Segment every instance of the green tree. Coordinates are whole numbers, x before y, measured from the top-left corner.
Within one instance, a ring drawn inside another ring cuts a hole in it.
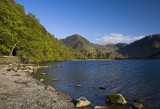
[[[11,51],[13,46],[17,43],[18,49],[17,55],[26,60],[30,62],[48,61],[57,60],[65,60],[72,59],[74,58],[73,54],[70,49],[65,46],[57,39],[52,35],[41,25],[39,21],[34,14],[30,13],[26,15],[25,12],[24,8],[20,5],[14,2],[14,0],[1,0],[0,3],[0,54],[5,55],[9,55],[10,51]]]

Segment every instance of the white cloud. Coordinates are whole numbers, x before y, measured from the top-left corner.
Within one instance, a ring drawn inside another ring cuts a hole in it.
[[[124,43],[130,43],[140,39],[144,37],[143,35],[137,36],[126,35],[122,34],[115,33],[111,33],[109,34],[105,34],[101,35],[102,37],[95,40],[99,43],[102,44],[109,44]]]

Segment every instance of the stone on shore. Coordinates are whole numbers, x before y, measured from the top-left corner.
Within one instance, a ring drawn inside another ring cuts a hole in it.
[[[143,104],[139,103],[134,103],[133,106],[135,108],[141,109],[144,108]]]
[[[48,90],[52,91],[56,91],[56,89],[51,86],[46,86],[45,89]]]
[[[40,79],[41,82],[45,81],[43,80],[45,79]]]
[[[78,99],[77,100],[76,106],[77,108],[84,107],[88,106],[92,103],[89,101],[84,97],[81,97]]]
[[[28,70],[28,71],[30,74],[34,72],[33,70]]]
[[[95,106],[94,109],[110,109],[108,107],[104,106]]]
[[[35,68],[32,66],[26,66],[26,68],[30,69],[28,70],[33,70]]]
[[[54,88],[48,87],[47,90],[46,90],[44,85],[40,82],[32,77],[33,76],[28,75],[28,72],[23,72],[23,68],[22,69],[22,71],[14,72],[13,70],[7,71],[7,68],[8,70],[10,66],[8,65],[0,65],[0,109],[75,109],[75,107],[73,103],[71,101],[72,98],[67,94],[66,93],[61,91]],[[21,65],[16,65],[21,67],[23,66],[23,64]],[[11,64],[13,65],[11,67],[15,65],[15,64]]]
[[[107,95],[107,102],[115,104],[126,104],[127,102],[124,97],[120,94],[111,94]]]
[[[13,82],[20,84],[25,84],[31,81],[23,79],[22,79],[18,79]]]
[[[77,87],[81,87],[83,86],[79,84],[77,85],[75,86]]]
[[[45,73],[41,73],[41,75],[45,75]]]
[[[103,90],[107,90],[106,89],[105,87],[99,87],[99,89]]]
[[[22,76],[19,74],[13,74],[15,75],[11,75],[14,76]]]

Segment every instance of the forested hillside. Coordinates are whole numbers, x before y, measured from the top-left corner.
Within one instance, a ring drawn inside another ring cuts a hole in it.
[[[76,34],[69,36],[64,39],[61,39],[62,43],[73,50],[74,55],[76,59],[113,59],[114,57],[113,53],[115,50],[115,48],[106,46],[94,44],[92,43],[82,36],[77,34]]]
[[[93,44],[83,37],[79,35],[73,35],[61,40],[64,44],[65,45],[70,48],[77,51],[78,52],[74,52],[75,56],[75,58],[80,59],[126,59],[124,58],[131,59],[159,59],[160,57],[160,34],[153,34],[155,35],[150,35],[129,44],[122,43],[114,44],[101,45]]]
[[[13,0],[0,0],[0,55],[16,55],[27,61],[36,62],[42,61],[61,60],[73,59],[73,56],[68,48],[61,43],[61,42],[48,32],[47,31],[40,23],[36,16],[31,13],[27,14],[25,14],[25,10],[22,6],[18,4]]]

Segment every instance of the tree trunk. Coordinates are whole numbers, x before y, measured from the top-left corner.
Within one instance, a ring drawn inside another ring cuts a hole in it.
[[[19,42],[15,43],[10,52],[9,56],[12,56],[13,51],[16,46]]]

